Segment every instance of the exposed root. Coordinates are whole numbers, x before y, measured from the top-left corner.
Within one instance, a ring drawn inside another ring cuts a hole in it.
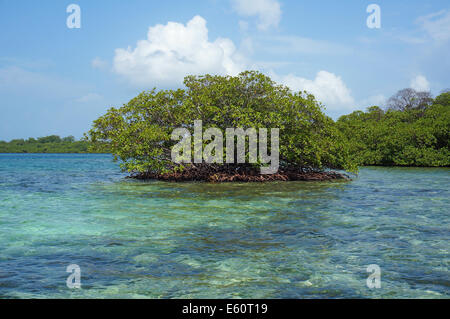
[[[247,166],[240,167],[234,166],[230,166],[192,165],[179,172],[173,172],[164,174],[150,173],[141,173],[131,174],[130,178],[145,180],[154,179],[158,180],[178,182],[199,181],[219,183],[224,182],[257,182],[280,181],[324,181],[344,179],[345,180],[350,180],[349,176],[344,174],[332,171],[319,171],[310,169],[294,168],[288,168],[280,169],[277,173],[264,175],[260,173],[259,169]]]

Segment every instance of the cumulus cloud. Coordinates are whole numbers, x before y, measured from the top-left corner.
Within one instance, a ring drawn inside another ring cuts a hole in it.
[[[424,16],[418,18],[417,22],[421,24],[422,28],[429,34],[431,38],[437,41],[442,42],[448,41],[450,38],[450,11],[443,10],[441,11]]]
[[[411,80],[410,85],[411,88],[417,91],[421,91],[419,92],[426,91],[430,91],[430,86],[428,81],[425,76],[421,75],[419,75],[417,76]]]
[[[256,15],[258,18],[258,28],[261,30],[266,30],[273,26],[277,27],[281,19],[281,7],[279,2],[275,0],[232,0],[233,7],[239,15],[251,17]]]
[[[165,25],[159,24],[148,29],[147,39],[138,41],[135,49],[128,48],[124,49],[120,48],[115,50],[114,67],[115,72],[127,78],[132,82],[139,85],[159,84],[174,85],[179,85],[185,76],[191,74],[219,74],[236,75],[245,68],[232,40],[225,38],[218,38],[212,42],[208,40],[208,30],[206,26],[206,20],[199,16],[195,16],[185,25],[174,22],[169,22]]]
[[[325,71],[319,71],[314,79],[312,80],[296,76],[291,74],[286,76],[280,76],[282,77],[275,76],[278,82],[288,86],[290,88],[295,91],[306,91],[313,94],[316,98],[326,106],[328,110],[335,109],[348,109],[353,107],[354,101],[350,91],[340,77],[332,73]]]

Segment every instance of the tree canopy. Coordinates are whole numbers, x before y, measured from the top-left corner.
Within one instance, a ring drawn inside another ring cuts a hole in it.
[[[280,140],[279,145],[280,163],[281,167],[293,167],[320,170],[326,168],[336,168],[356,171],[356,164],[351,158],[347,141],[338,129],[333,120],[322,113],[322,107],[313,96],[304,92],[293,92],[284,86],[278,85],[268,77],[256,71],[247,71],[235,76],[221,76],[215,75],[189,76],[184,79],[185,89],[159,91],[155,89],[143,92],[119,108],[110,108],[106,114],[95,120],[92,128],[85,136],[95,149],[109,148],[124,170],[141,173],[151,172],[162,173],[185,169],[185,166],[171,162],[171,149],[176,142],[169,139],[173,130],[180,127],[192,129],[195,120],[202,120],[204,129],[215,127],[224,132],[226,128],[269,128],[280,128]],[[252,165],[258,167],[262,166],[259,162]],[[203,147],[209,143],[203,140]]]
[[[407,106],[393,109],[383,110],[376,106],[368,108],[366,112],[358,111],[340,117],[337,123],[338,127],[346,136],[350,144],[351,151],[359,165],[411,166],[450,166],[449,138],[450,126],[450,93],[442,93],[433,100],[429,101],[425,104],[418,103],[413,107]],[[394,96],[404,95],[402,90]]]

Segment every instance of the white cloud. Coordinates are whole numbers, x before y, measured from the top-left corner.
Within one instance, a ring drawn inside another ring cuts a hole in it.
[[[424,16],[418,18],[417,22],[421,24],[422,28],[429,34],[431,38],[439,42],[444,42],[450,40],[450,11],[444,10]]]
[[[91,66],[96,69],[105,69],[108,65],[108,63],[100,58],[98,56],[91,61]]]
[[[246,16],[258,16],[258,28],[261,30],[266,30],[273,26],[277,27],[281,19],[281,7],[279,2],[275,0],[232,0],[233,7],[239,15]]]
[[[326,106],[328,110],[333,110],[349,109],[354,107],[354,100],[349,89],[347,87],[341,78],[332,73],[325,71],[319,71],[314,79],[312,80],[300,77],[290,74],[286,76],[280,76],[282,77],[275,76],[275,79],[295,91],[306,91],[313,94],[317,100],[321,102]]]
[[[430,91],[430,85],[428,81],[425,76],[419,75],[417,76],[411,80],[410,85],[411,88],[417,91],[421,91],[419,92],[426,91]]]
[[[219,74],[236,75],[245,68],[234,44],[229,38],[218,38],[213,42],[209,41],[205,18],[196,15],[185,25],[174,22],[169,22],[165,25],[159,24],[149,28],[147,39],[138,41],[136,48],[116,49],[114,61],[114,70],[134,83],[139,85],[158,84],[179,85],[185,76],[191,74],[204,74],[208,73]]]

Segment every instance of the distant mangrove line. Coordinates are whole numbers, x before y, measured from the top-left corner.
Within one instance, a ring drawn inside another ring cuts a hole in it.
[[[72,136],[62,138],[56,135],[52,135],[46,137],[23,139],[14,139],[9,142],[0,141],[0,153],[97,153],[89,149],[89,142],[82,140],[78,141]]]

